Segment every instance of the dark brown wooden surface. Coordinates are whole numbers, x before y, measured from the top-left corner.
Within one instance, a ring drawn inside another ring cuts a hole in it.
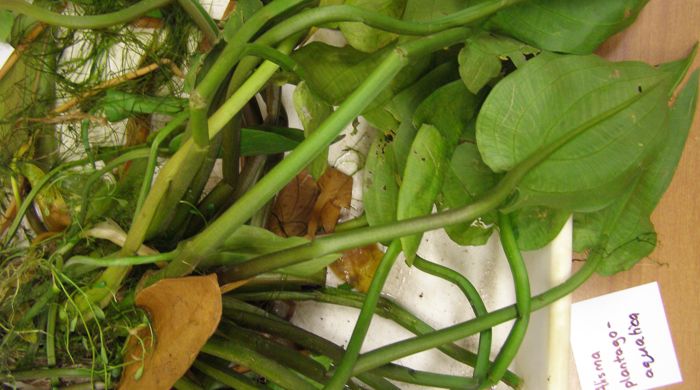
[[[595,276],[573,295],[575,300],[580,300],[654,281],[659,284],[684,382],[666,388],[695,390],[700,389],[700,271],[700,170],[700,115],[697,114],[679,167],[670,188],[659,205],[652,218],[658,233],[658,247],[652,255],[635,266],[632,270],[607,278]],[[634,25],[605,44],[599,54],[611,59],[635,59],[655,63],[670,61],[687,55],[693,46],[700,38],[700,0],[651,0]],[[576,390],[575,370],[572,366],[571,388]],[[700,67],[700,59],[696,59],[693,69]]]

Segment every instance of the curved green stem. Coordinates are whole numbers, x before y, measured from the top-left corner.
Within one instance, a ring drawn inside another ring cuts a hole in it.
[[[267,44],[273,44],[295,33],[306,30],[311,27],[333,22],[359,22],[378,29],[399,34],[410,35],[429,35],[452,28],[465,26],[503,9],[525,0],[493,0],[484,2],[447,16],[428,22],[405,21],[375,12],[352,6],[346,5],[329,6],[313,8],[299,13],[274,26],[259,38],[258,43]]]
[[[100,15],[65,15],[53,12],[31,4],[23,0],[3,0],[0,4],[0,10],[3,9],[26,15],[44,23],[70,28],[87,29],[98,29],[128,22],[153,10],[169,4],[173,0],[143,0],[133,5],[122,10]]]
[[[395,239],[388,248],[375,272],[359,315],[354,328],[346,350],[331,379],[327,384],[324,389],[329,390],[340,390],[351,377],[354,364],[359,354],[372,319],[382,290],[387,277],[398,255],[401,251],[401,242]]]
[[[183,124],[189,116],[189,111],[183,111],[168,122],[169,123],[159,130],[152,142],[149,155],[146,169],[136,206],[135,215],[138,215],[141,208],[151,187],[156,165],[157,163],[158,151],[162,142]]]
[[[250,43],[246,45],[243,56],[254,56],[275,63],[285,70],[296,74],[303,80],[308,78],[307,73],[303,67],[296,61],[293,58],[286,54],[269,46],[258,43]]]
[[[531,310],[531,296],[529,278],[524,260],[518,246],[510,217],[502,213],[498,213],[499,228],[501,243],[507,258],[514,280],[516,301],[515,305],[518,317],[514,323],[508,336],[497,356],[493,365],[489,371],[486,381],[482,384],[481,389],[488,388],[498,383],[517,353],[527,331]]]
[[[424,335],[400,341],[374,350],[361,355],[356,363],[354,373],[357,374],[383,365],[388,362],[467,337],[498,325],[504,322],[515,319],[518,315],[515,304],[495,311],[481,317]],[[566,281],[555,287],[532,298],[532,311],[538,310],[568,295],[585,282],[596,270],[604,258],[597,253],[593,253],[583,267]]]
[[[461,274],[449,268],[428,261],[416,255],[413,265],[419,270],[446,280],[459,287],[469,302],[476,317],[482,316],[488,314],[486,307],[478,291],[468,279]],[[474,368],[473,377],[476,383],[482,382],[486,375],[490,364],[489,358],[492,340],[492,330],[488,329],[480,333],[476,365],[475,363]]]
[[[86,256],[72,256],[65,265],[64,268],[80,264],[99,267],[122,266],[128,266],[148,264],[152,264],[157,262],[168,261],[172,259],[174,255],[172,252],[154,255],[144,256],[105,258],[94,258]]]

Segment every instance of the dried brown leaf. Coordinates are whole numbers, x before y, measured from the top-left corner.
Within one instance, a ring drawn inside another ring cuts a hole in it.
[[[307,231],[307,226],[319,193],[319,189],[312,177],[307,171],[303,171],[296,176],[286,187],[281,190],[277,197],[271,214],[267,224],[267,228],[276,234],[284,237],[299,236],[305,235]]]
[[[119,390],[146,389],[152,390],[169,389],[186,373],[202,347],[216,329],[221,318],[222,308],[220,289],[215,275],[208,275],[161,280],[139,292],[136,297],[136,305],[149,311],[156,340],[153,342],[148,331],[135,332],[129,340],[125,357],[125,367],[118,388]]]

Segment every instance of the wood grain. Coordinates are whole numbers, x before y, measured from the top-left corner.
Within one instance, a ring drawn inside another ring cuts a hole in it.
[[[700,235],[697,228],[700,224],[700,184],[697,175],[700,170],[700,115],[696,115],[680,164],[670,187],[653,215],[652,220],[658,233],[658,247],[652,255],[635,266],[632,270],[610,277],[594,277],[574,294],[574,300],[580,300],[654,281],[659,284],[683,377],[684,383],[665,387],[669,389],[700,389],[700,296]],[[634,25],[624,32],[610,39],[600,50],[600,54],[614,60],[632,59],[641,60],[654,64],[673,60],[686,56],[700,37],[700,0],[651,0]],[[570,389],[578,389],[573,367]],[[700,67],[700,59],[696,58],[693,69]]]

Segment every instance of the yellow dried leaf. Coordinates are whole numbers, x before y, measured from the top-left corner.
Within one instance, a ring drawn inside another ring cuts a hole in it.
[[[221,294],[216,275],[209,275],[161,280],[138,293],[135,301],[137,306],[144,308],[149,312],[156,341],[151,340],[149,331],[142,331],[130,336],[125,357],[126,364],[118,388],[122,390],[141,389],[158,390],[170,389],[177,380],[185,374],[208,339],[215,331],[221,318],[222,308]]]
[[[357,290],[362,292],[366,292],[373,278],[375,272],[384,254],[379,248],[377,244],[373,244],[363,247],[344,251],[340,259],[331,264],[330,268],[336,275]]]

